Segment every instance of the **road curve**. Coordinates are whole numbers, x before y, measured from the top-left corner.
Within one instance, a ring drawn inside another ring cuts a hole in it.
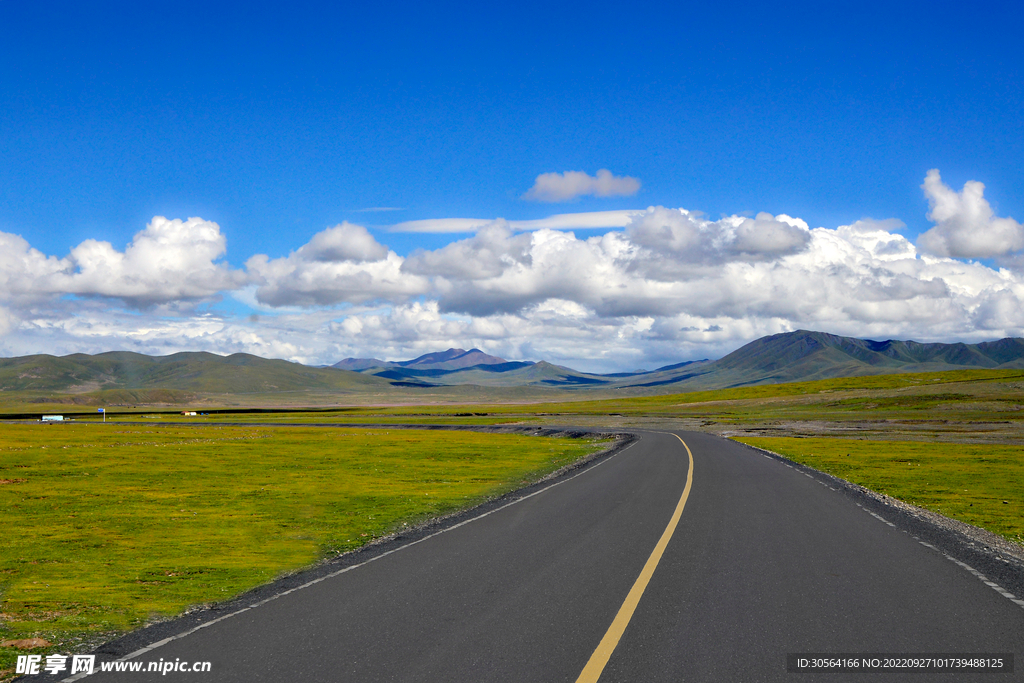
[[[1024,610],[939,553],[868,514],[856,502],[775,459],[729,441],[705,434],[644,432],[633,446],[529,497],[387,555],[222,620],[137,656],[133,661],[211,661],[212,673],[94,673],[86,681],[576,681],[612,624],[678,508],[689,481],[690,489],[676,527],[599,675],[599,681],[660,681],[903,680],[908,674],[787,674],[787,652],[1024,653]],[[934,675],[934,680],[1021,680],[1020,674]],[[929,674],[915,674],[912,681],[932,680]]]

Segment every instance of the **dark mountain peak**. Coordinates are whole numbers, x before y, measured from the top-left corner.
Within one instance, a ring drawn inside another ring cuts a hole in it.
[[[978,350],[986,356],[1001,365],[1006,363],[1019,362],[1024,356],[1024,339],[1018,338],[1005,338],[1000,340],[989,342],[982,342],[977,345]]]
[[[453,371],[476,366],[491,365],[503,365],[510,362],[499,357],[489,355],[476,348],[466,350],[459,348],[450,348],[444,351],[427,353],[411,360],[399,361],[385,361],[374,358],[347,358],[331,366],[332,368],[356,371],[372,370],[378,368],[406,368],[420,370],[446,370]]]
[[[407,361],[398,361],[396,364],[404,367],[428,364],[441,363],[455,359],[467,353],[464,349],[456,348],[450,348],[445,351],[428,353]]]
[[[950,369],[967,367],[990,368],[1024,363],[1024,340],[1010,338],[981,344],[951,343],[926,343],[890,339],[881,341],[853,338],[806,330],[798,330],[793,332],[776,334],[756,340],[729,354],[713,364],[716,368],[760,373],[763,381],[791,381],[797,378],[835,377],[852,374],[904,371],[908,369]]]
[[[330,367],[338,369],[353,371],[358,371],[372,368],[389,367],[395,364],[389,362],[380,360],[375,358],[353,358],[349,357],[330,366]]]
[[[452,348],[445,351],[426,354],[410,361],[404,361],[396,364],[403,367],[444,369],[453,370],[480,365],[491,365],[508,363],[505,359],[489,355],[475,348],[468,351],[456,348]]]

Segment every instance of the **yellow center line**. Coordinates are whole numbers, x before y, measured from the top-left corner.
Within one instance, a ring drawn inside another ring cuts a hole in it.
[[[684,441],[677,435],[673,434],[682,443],[688,454],[689,462],[686,484],[675,510],[666,528],[606,633],[577,679],[575,683],[597,683],[606,665],[629,623],[638,604],[677,526],[690,492],[693,478],[694,463],[692,453]]]

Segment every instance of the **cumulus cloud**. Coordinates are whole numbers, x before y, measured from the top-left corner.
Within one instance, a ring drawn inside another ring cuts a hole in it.
[[[713,264],[737,259],[756,260],[770,259],[804,250],[810,240],[810,232],[806,223],[782,214],[775,216],[762,212],[753,219],[739,216],[732,216],[716,221],[703,220],[697,215],[682,209],[667,209],[663,207],[651,207],[632,221],[627,229],[627,235],[632,242],[649,250],[656,259],[665,256],[681,262]]]
[[[87,297],[104,297],[120,299],[132,307],[143,307],[175,301],[204,299],[243,285],[248,277],[218,261],[226,252],[226,241],[217,224],[198,218],[169,220],[157,215],[144,229],[138,233],[122,253],[107,242],[89,239],[78,245],[64,258],[46,256],[34,249],[20,236],[0,233],[0,274],[8,296],[36,299],[56,295],[72,294]]]
[[[1024,226],[1010,217],[1002,218],[996,217],[988,201],[984,199],[984,183],[969,180],[959,193],[943,183],[938,169],[931,169],[927,174],[922,188],[929,202],[930,210],[926,217],[937,224],[918,238],[918,245],[924,252],[940,256],[963,258],[986,258],[1006,255],[1024,249]]]
[[[301,259],[314,261],[333,262],[349,261],[354,262],[379,261],[387,257],[388,249],[379,243],[363,226],[352,224],[347,221],[318,233],[308,243],[299,249],[297,253]]]
[[[32,247],[25,239],[18,235],[0,232],[0,296],[9,299],[32,299],[53,295],[53,289],[49,281],[55,276],[68,274],[73,265],[67,260],[45,255]]]
[[[447,346],[474,347],[511,359],[545,359],[583,369],[609,371],[647,367],[699,357],[717,357],[756,337],[804,327],[861,337],[977,341],[1021,334],[1024,329],[1024,278],[1018,270],[934,255],[922,257],[900,221],[864,219],[836,228],[812,228],[790,215],[729,216],[714,220],[684,209],[653,207],[641,212],[601,212],[600,218],[622,228],[582,235],[563,229],[587,214],[562,214],[544,219],[555,226],[490,219],[445,246],[401,256],[380,243],[362,226],[344,223],[317,233],[286,257],[251,256],[242,272],[221,262],[226,246],[218,225],[197,219],[174,221],[157,217],[121,253],[106,243],[87,240],[62,258],[43,254],[18,236],[0,233],[0,353],[100,351],[123,347],[149,354],[201,349],[225,353],[242,351],[320,365],[348,356],[406,358]],[[211,313],[188,303],[230,291],[237,300],[261,310],[258,318]],[[938,229],[969,213],[970,192],[950,192],[959,212],[939,210],[949,198],[939,186],[931,213]],[[988,215],[982,225],[1002,220]]]
[[[579,240],[571,233],[548,230],[541,230],[523,235],[495,232],[489,234],[486,243],[467,240],[449,246],[464,259],[473,259],[478,250],[501,255],[498,266],[491,272],[468,275],[451,271],[436,274],[432,279],[434,293],[439,299],[442,311],[464,313],[477,316],[503,312],[517,312],[550,299],[557,299],[592,304],[615,281],[621,280],[624,287],[628,284],[625,274],[614,262],[613,253],[630,248],[619,233],[611,233],[588,240]],[[429,261],[421,256],[419,273],[426,276]]]
[[[0,338],[6,335],[14,329],[17,322],[13,314],[7,309],[1,306],[0,307]]]
[[[452,243],[440,249],[431,251],[417,250],[401,265],[402,271],[416,275],[437,276],[453,279],[476,280],[499,276],[504,270],[517,264],[529,265],[531,261],[531,236],[527,234],[514,234],[505,221],[499,219],[482,230],[472,238]]]
[[[583,196],[611,197],[618,196],[632,196],[638,192],[641,185],[638,179],[627,176],[616,176],[606,169],[600,169],[594,177],[582,171],[569,171],[562,173],[553,172],[538,175],[534,184],[523,196],[526,200],[548,202],[564,202]]]
[[[53,280],[63,291],[88,296],[101,296],[119,298],[133,305],[142,306],[173,301],[201,299],[244,285],[246,278],[244,274],[215,261],[226,253],[226,240],[216,223],[197,218],[169,220],[157,215],[145,229],[136,235],[122,254],[108,243],[88,239],[72,250],[69,259],[73,271]]]
[[[556,302],[562,311],[576,306],[597,320],[633,321],[650,318],[660,340],[679,339],[740,329],[752,320],[761,331],[813,327],[859,334],[875,329],[927,338],[975,331],[981,320],[1010,320],[1014,311],[994,295],[1024,298],[1021,284],[1008,272],[948,259],[919,260],[914,244],[896,232],[904,226],[899,221],[866,219],[834,229],[811,229],[801,220],[785,215],[730,216],[713,222],[686,211],[653,207],[636,218],[627,230],[581,239],[571,233],[550,230],[516,233],[507,226],[493,226],[475,237],[411,256],[401,270],[430,280],[429,298],[436,300],[440,314],[469,315],[475,319],[508,316],[529,318]],[[688,321],[671,333],[672,320]]]
[[[294,306],[322,306],[380,300],[400,301],[426,292],[426,282],[421,278],[401,272],[404,259],[377,242],[364,227],[346,223],[315,234],[310,241],[286,257],[275,259],[259,254],[246,261],[247,272],[257,285],[255,296],[259,303],[277,307]]]
[[[653,207],[631,215],[625,229],[584,238],[567,231],[543,228],[521,233],[508,220],[491,220],[474,235],[438,249],[417,251],[404,259],[391,252],[381,261],[324,263],[310,258],[315,249],[303,247],[286,259],[249,261],[250,272],[261,278],[258,301],[274,306],[376,303],[389,306],[390,314],[347,315],[343,329],[362,338],[372,330],[395,335],[388,343],[412,343],[410,339],[456,339],[455,328],[479,341],[485,327],[516,339],[515,349],[542,348],[604,357],[607,343],[626,356],[632,343],[646,352],[662,347],[667,358],[673,345],[712,348],[734,339],[806,327],[857,335],[902,336],[931,339],[1011,332],[1024,323],[1015,323],[1024,288],[1013,272],[947,258],[920,259],[915,245],[899,232],[905,227],[901,221],[864,219],[835,229],[811,228],[801,219],[786,215],[729,216],[713,221],[687,210]]]

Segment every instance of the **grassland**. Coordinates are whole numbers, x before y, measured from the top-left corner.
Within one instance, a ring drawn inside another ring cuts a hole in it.
[[[56,425],[0,424],[0,528],[4,528],[0,559],[0,640],[40,636],[54,643],[54,649],[68,655],[76,642],[105,637],[199,604],[219,601],[329,555],[353,549],[402,526],[462,508],[517,487],[599,448],[595,441],[470,432],[338,428],[198,426],[129,427],[80,423]],[[0,648],[0,669],[9,669],[16,653],[10,648]]]
[[[260,412],[248,412],[244,409],[211,412],[215,406],[198,407],[184,403],[179,407],[209,412],[208,421],[261,421],[276,420],[305,421],[361,420],[387,418],[502,418],[541,417],[546,419],[577,416],[648,417],[710,417],[730,423],[786,419],[858,420],[863,418],[936,417],[922,413],[941,406],[944,416],[967,420],[991,418],[994,412],[1007,419],[1024,419],[1024,370],[964,370],[932,373],[876,375],[647,396],[623,396],[611,398],[596,391],[592,398],[567,400],[564,394],[554,401],[544,399],[544,394],[522,396],[499,390],[485,391],[465,402],[457,395],[442,397],[431,393],[400,395],[386,405],[374,405],[371,398],[341,406],[267,408]],[[12,393],[3,408],[8,413],[74,412],[83,408],[60,403],[40,405],[16,401]],[[154,413],[152,408],[112,408],[107,415],[132,418]],[[84,419],[99,420],[99,414],[92,410],[81,413]],[[163,408],[162,419],[175,419],[176,411]]]
[[[511,488],[586,452],[590,444],[474,433],[388,430],[392,423],[487,425],[509,423],[687,428],[713,432],[765,447],[872,489],[1023,542],[1024,474],[1020,448],[1024,443],[1024,370],[966,370],[962,371],[868,376],[650,396],[605,395],[588,400],[550,401],[551,392],[467,389],[349,397],[354,405],[253,412],[238,410],[192,417],[179,415],[183,408],[207,410],[246,403],[246,397],[233,396],[221,403],[208,395],[195,405],[112,409],[108,418],[132,423],[102,426],[96,412],[83,413],[81,422],[59,425],[0,424],[0,517],[5,543],[0,552],[0,640],[37,634],[60,644],[120,631],[195,604],[219,600],[328,554],[353,548],[398,526],[449,511]],[[2,397],[5,412],[51,411],[56,406],[22,401],[10,394]],[[373,430],[342,428],[346,423],[379,423]],[[260,395],[249,406],[271,405],[274,394]],[[0,647],[0,667],[14,655]]]
[[[1018,446],[971,445],[929,442],[860,440],[833,438],[739,438],[741,442],[776,452],[798,462],[876,491],[955,519],[990,530],[1018,543],[1024,543],[1024,459]]]
[[[230,412],[197,418],[205,422],[257,423],[266,422],[354,423],[427,422],[458,424],[521,422],[621,427],[668,426],[709,431],[729,436],[851,436],[888,440],[930,440],[965,443],[1024,444],[1024,370],[972,370],[948,372],[857,377],[654,396],[530,403],[494,400],[471,403],[404,404],[383,406],[360,405],[263,413]],[[160,422],[198,421],[172,414],[146,416],[142,411],[111,413],[110,418]],[[85,418],[99,419],[94,412]]]

